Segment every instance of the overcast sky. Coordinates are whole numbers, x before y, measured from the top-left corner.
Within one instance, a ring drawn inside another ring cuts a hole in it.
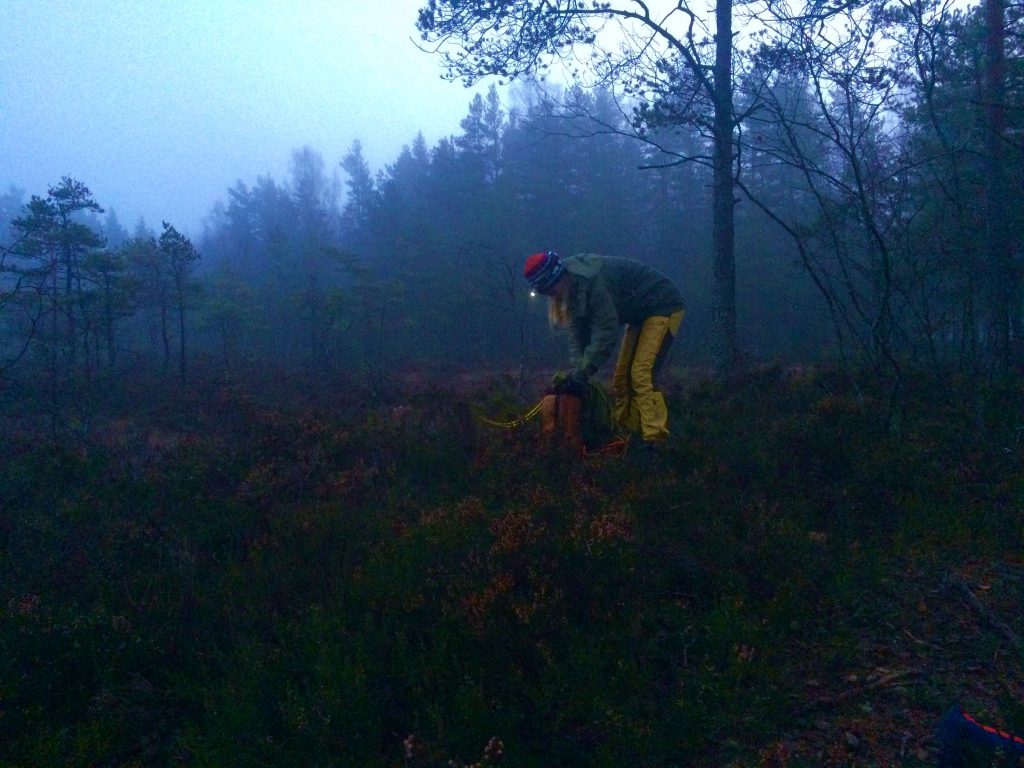
[[[390,162],[421,130],[430,146],[445,136],[456,134],[476,90],[443,81],[438,58],[417,50],[416,12],[423,0],[7,0],[0,0],[0,190],[14,186],[41,197],[66,174],[88,185],[99,204],[115,210],[123,226],[131,230],[140,216],[155,230],[163,219],[195,237],[214,203],[239,179],[251,185],[260,174],[285,182],[292,150],[308,145],[320,152],[330,173],[358,138],[374,172]]]

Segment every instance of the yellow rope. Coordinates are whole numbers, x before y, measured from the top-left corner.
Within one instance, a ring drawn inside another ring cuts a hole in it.
[[[511,421],[500,422],[492,420],[478,413],[474,413],[478,419],[489,425],[505,429],[513,429],[522,425],[540,413],[542,406],[542,400],[522,416]]]
[[[629,436],[617,434],[608,443],[596,449],[590,450],[583,449],[583,456],[588,458],[600,455],[610,456],[614,458],[622,458],[629,449]],[[523,415],[510,421],[499,421],[493,420],[483,415],[474,409],[474,415],[481,421],[489,425],[502,429],[511,430],[523,425],[541,412],[543,400],[541,400]],[[591,391],[602,399],[602,404],[608,407],[609,402],[607,394],[602,388],[592,385]]]

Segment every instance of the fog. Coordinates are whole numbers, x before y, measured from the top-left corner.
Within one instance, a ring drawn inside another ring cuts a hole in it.
[[[285,178],[292,149],[314,146],[334,168],[355,139],[361,141],[367,161],[375,171],[390,161],[421,131],[429,144],[455,132],[475,91],[442,80],[439,59],[417,49],[415,22],[420,0],[278,2],[274,0],[152,0],[140,3],[121,0],[4,0],[0,22],[0,189],[17,188],[41,196],[65,174],[87,183],[97,199],[130,230],[141,216],[152,227],[166,219],[186,233],[197,234],[208,211],[238,179],[251,183],[259,175]]]
[[[1017,211],[1022,162],[1019,69],[1007,68],[1006,109],[990,110],[975,85],[992,80],[975,42],[985,39],[986,16],[934,5],[925,17],[883,14],[865,36],[858,6],[818,20],[820,36],[784,30],[765,49],[738,46],[734,101],[745,114],[733,136],[735,205],[719,211],[713,200],[728,200],[708,162],[711,95],[698,77],[693,93],[647,42],[637,68],[595,54],[583,83],[611,79],[594,87],[559,88],[560,78],[519,81],[504,95],[485,78],[475,92],[442,79],[444,58],[416,46],[418,0],[366,3],[213,3],[16,2],[2,7],[0,209],[12,226],[0,274],[13,288],[0,296],[0,372],[46,363],[55,387],[61,370],[116,374],[133,359],[170,370],[172,341],[183,381],[192,362],[231,374],[266,363],[322,377],[353,371],[376,392],[397,369],[443,376],[458,368],[515,370],[520,382],[558,361],[541,307],[528,304],[520,275],[523,255],[544,248],[635,257],[681,285],[689,312],[678,350],[687,362],[869,359],[876,367],[981,370],[996,358],[1009,366],[1011,326],[1019,339],[1019,217],[1000,214],[986,201],[1006,200],[1005,211]],[[69,209],[91,217],[101,206],[118,215],[83,233],[41,209],[19,221],[23,199],[57,187]],[[666,77],[632,113],[628,98],[651,66]],[[1007,17],[1006,60],[1019,61],[1020,19]],[[862,54],[836,56],[840,28]],[[130,238],[140,219],[160,238]],[[933,48],[931,68],[919,66],[924,38]],[[442,26],[430,38],[442,45],[454,32]],[[169,299],[167,273],[177,268],[174,302]],[[384,323],[399,306],[402,321]]]

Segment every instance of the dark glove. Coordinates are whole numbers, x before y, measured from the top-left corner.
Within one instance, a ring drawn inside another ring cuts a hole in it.
[[[585,370],[581,369],[575,369],[569,373],[568,382],[572,385],[580,387],[586,386],[591,375]]]
[[[582,397],[586,391],[589,375],[585,370],[577,369],[567,371],[560,371],[553,376],[549,393],[571,394]]]

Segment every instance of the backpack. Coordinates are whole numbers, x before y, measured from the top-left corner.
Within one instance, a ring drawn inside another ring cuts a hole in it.
[[[590,382],[584,385],[574,384],[555,385],[548,390],[541,401],[541,432],[546,439],[560,442],[574,450],[582,452],[603,446],[615,437],[610,399],[601,384]]]

